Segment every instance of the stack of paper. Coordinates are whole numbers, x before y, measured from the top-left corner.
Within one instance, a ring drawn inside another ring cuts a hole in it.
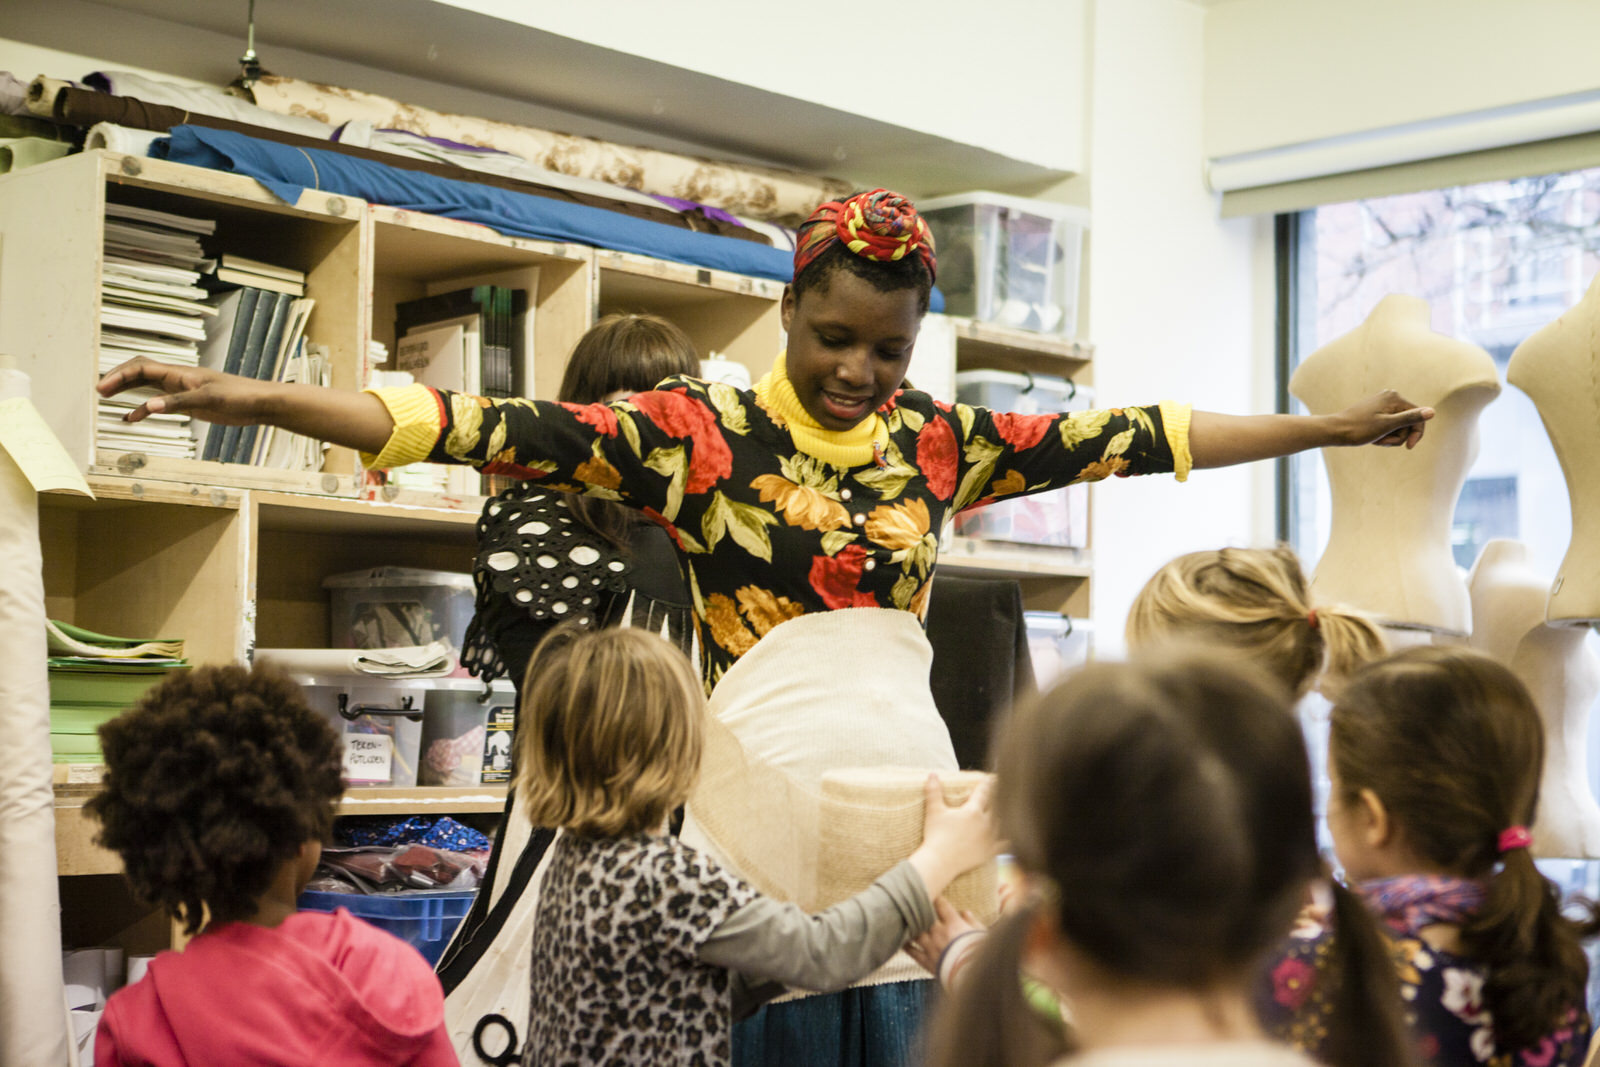
[[[168,363],[195,365],[208,321],[217,310],[206,302],[207,292],[196,283],[216,264],[204,256],[200,236],[214,234],[216,222],[139,207],[107,202],[101,282],[101,340],[98,369],[103,373],[140,354]],[[130,425],[122,417],[156,393],[143,388],[98,400],[96,445],[112,451],[135,451],[187,458],[196,454],[187,414],[157,414]]]
[[[186,667],[183,640],[126,638],[103,635],[54,620],[46,620],[51,707],[51,743],[55,763],[101,763],[98,727],[122,712],[173,670]]]

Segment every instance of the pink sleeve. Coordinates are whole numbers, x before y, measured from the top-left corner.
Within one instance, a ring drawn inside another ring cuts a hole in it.
[[[114,1035],[113,1014],[116,1010],[113,1004],[109,1002],[97,1026],[94,1042],[94,1067],[120,1067],[121,1062],[118,1056],[116,1040]]]
[[[429,1034],[411,1063],[412,1067],[459,1067],[460,1063],[445,1024],[442,1020],[439,1025]]]

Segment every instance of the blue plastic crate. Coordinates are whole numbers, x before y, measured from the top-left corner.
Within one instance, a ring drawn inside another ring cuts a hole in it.
[[[436,965],[457,927],[470,910],[476,893],[475,889],[461,890],[411,891],[391,894],[371,895],[309,891],[302,893],[298,901],[299,910],[330,912],[343,906],[354,916],[394,935],[414,946],[431,965]]]

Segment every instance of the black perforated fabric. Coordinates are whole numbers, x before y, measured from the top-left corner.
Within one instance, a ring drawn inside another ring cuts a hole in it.
[[[627,592],[630,565],[623,553],[579,520],[565,504],[562,494],[519,484],[490,499],[477,524],[478,551],[473,572],[476,591],[476,611],[465,637],[461,660],[471,673],[488,682],[519,666],[506,663],[499,647],[501,634],[530,620],[551,624],[572,619],[587,627],[605,620],[612,599]]]

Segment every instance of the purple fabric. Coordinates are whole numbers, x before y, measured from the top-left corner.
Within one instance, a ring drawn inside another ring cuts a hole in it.
[[[743,227],[745,223],[736,216],[722,209],[689,200],[651,193],[652,198],[678,212],[697,212],[709,218],[718,220]]]

